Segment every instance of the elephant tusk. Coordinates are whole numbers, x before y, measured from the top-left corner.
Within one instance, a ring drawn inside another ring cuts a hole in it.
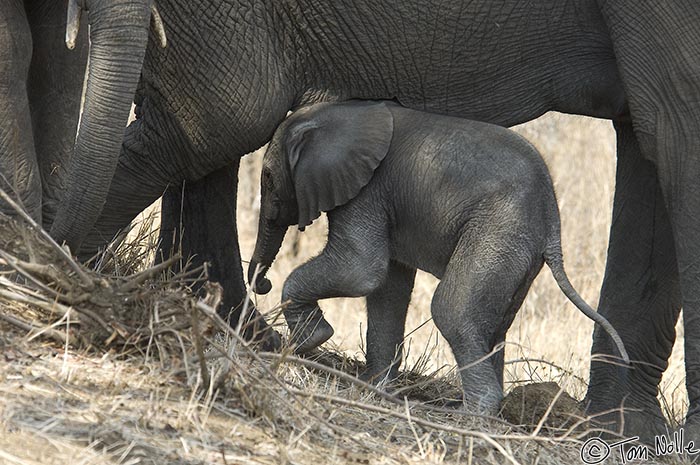
[[[66,29],[65,42],[66,46],[69,50],[73,50],[75,48],[80,26],[80,19],[82,11],[82,5],[79,4],[79,0],[69,0],[68,5],[67,14]]]
[[[160,15],[157,8],[155,1],[151,4],[151,11],[152,15],[151,20],[151,25],[155,32],[159,40],[161,48],[165,48],[167,45],[167,39],[165,31],[164,24]]]

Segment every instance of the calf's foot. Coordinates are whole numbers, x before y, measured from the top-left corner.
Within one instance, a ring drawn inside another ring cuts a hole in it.
[[[306,353],[316,348],[328,340],[335,333],[332,327],[323,316],[321,309],[316,305],[312,306],[291,304],[284,312],[285,318],[290,329],[290,343],[293,344],[295,353],[300,354]]]
[[[481,389],[465,389],[463,401],[463,407],[467,412],[481,415],[496,416],[500,410],[503,397],[503,392],[499,385],[489,385],[486,383],[481,385]]]

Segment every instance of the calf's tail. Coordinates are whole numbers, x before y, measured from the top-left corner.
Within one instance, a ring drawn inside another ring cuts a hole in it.
[[[630,360],[621,338],[617,332],[607,319],[587,304],[575,289],[571,283],[565,271],[563,263],[563,257],[560,244],[548,246],[544,259],[551,271],[553,276],[561,290],[572,303],[586,316],[602,327],[609,335],[612,339],[625,363],[629,364]]]

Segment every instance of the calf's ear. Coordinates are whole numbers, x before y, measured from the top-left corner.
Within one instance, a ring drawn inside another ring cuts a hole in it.
[[[370,180],[375,170],[388,153],[393,133],[393,115],[383,102],[354,102],[341,104],[320,104],[303,111],[295,121],[290,121],[285,147],[298,205],[300,229],[307,226],[324,211],[329,211],[352,200]]]

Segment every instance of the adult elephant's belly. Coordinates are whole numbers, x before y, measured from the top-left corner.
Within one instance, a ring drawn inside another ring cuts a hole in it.
[[[186,34],[172,36],[166,49],[149,47],[142,75],[147,102],[142,113],[150,121],[142,127],[147,143],[143,150],[165,165],[170,174],[169,182],[195,181],[236,161],[244,154],[255,151],[266,143],[292,106],[294,94],[289,90],[292,84],[284,75],[284,70],[274,61],[257,60],[243,61],[228,44],[222,43],[225,39],[232,43],[245,42],[245,37],[237,35],[233,38],[220,37],[214,34],[193,44],[187,41],[199,32],[197,22],[185,22],[181,25],[189,28]],[[262,56],[271,55],[262,43],[254,50]],[[228,29],[242,35],[241,28],[230,25]],[[176,13],[185,14],[178,9]]]
[[[443,79],[427,86],[425,95],[397,91],[396,98],[402,106],[492,123],[507,127],[533,120],[548,111],[576,114],[611,120],[629,120],[628,103],[613,56],[606,50],[599,53],[592,52],[588,58],[551,56],[557,64],[544,69],[537,59],[531,57],[532,63],[527,62],[519,68],[511,69],[505,65],[475,74],[469,79],[454,80],[448,85],[441,75],[435,79]]]
[[[406,63],[420,62],[424,68],[406,73],[402,80],[384,76],[381,82],[386,85],[403,106],[510,126],[531,120],[550,110],[614,120],[624,118],[629,112],[610,37],[595,2],[586,0],[553,4],[554,10],[547,13],[548,21],[539,21],[532,9],[544,8],[543,2],[505,2],[500,8],[486,1],[453,32],[438,32],[439,43],[449,50],[449,59],[441,59],[439,45],[407,48],[393,43],[393,67],[400,69]],[[510,13],[498,12],[507,5],[515,10]],[[498,24],[509,20],[508,27],[499,28]],[[473,18],[489,18],[478,22]],[[361,80],[359,73],[354,79]]]

